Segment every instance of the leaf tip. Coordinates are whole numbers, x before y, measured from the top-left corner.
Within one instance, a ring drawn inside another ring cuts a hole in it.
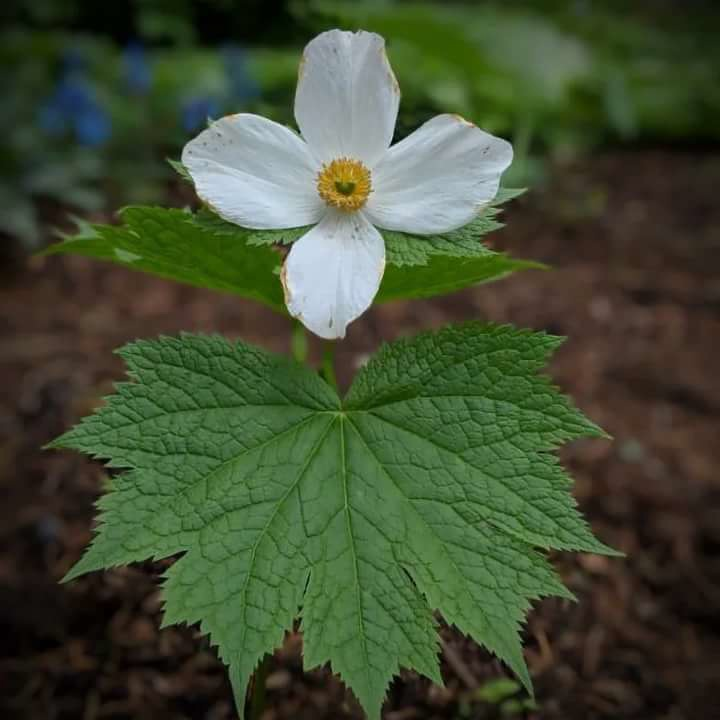
[[[95,569],[86,562],[87,555],[84,555],[79,561],[75,563],[59,581],[60,584],[66,584],[90,572]]]

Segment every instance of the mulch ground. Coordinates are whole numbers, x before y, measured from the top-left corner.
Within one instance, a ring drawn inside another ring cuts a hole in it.
[[[381,341],[460,319],[481,318],[545,329],[570,337],[551,366],[553,377],[615,440],[576,442],[562,453],[576,480],[575,495],[600,538],[627,553],[627,559],[559,555],[556,564],[580,603],[542,601],[529,618],[526,655],[536,684],[538,708],[525,717],[559,720],[615,718],[704,720],[720,716],[720,477],[718,350],[720,346],[720,157],[647,151],[604,156],[555,171],[552,182],[516,203],[507,213],[508,227],[492,238],[498,247],[554,265],[555,271],[528,273],[440,300],[381,306],[353,325],[339,355],[341,381],[347,384],[354,369]],[[158,628],[161,611],[156,582],[163,565],[148,564],[92,575],[62,587],[58,582],[91,537],[93,506],[106,474],[101,466],[72,453],[42,452],[40,447],[91,410],[123,372],[112,350],[130,339],[183,330],[220,332],[285,352],[289,324],[257,306],[76,258],[21,261],[0,272],[0,712],[2,720],[222,720],[235,717],[225,672],[196,628]],[[499,708],[476,699],[476,688],[504,671],[488,654],[451,629],[444,629],[444,690],[408,673],[393,683],[385,709],[386,720],[499,718]],[[357,704],[326,668],[302,674],[300,637],[292,633],[272,660],[265,720],[360,718]]]

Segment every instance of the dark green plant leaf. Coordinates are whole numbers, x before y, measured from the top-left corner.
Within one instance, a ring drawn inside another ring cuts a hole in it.
[[[386,259],[388,264],[401,267],[408,266],[427,265],[432,257],[439,255],[458,258],[473,258],[490,256],[494,253],[480,242],[485,235],[504,226],[496,219],[500,211],[499,206],[523,194],[526,190],[501,188],[492,204],[488,207],[472,222],[452,232],[438,235],[416,235],[381,229],[386,246]]]
[[[192,216],[194,222],[201,228],[209,230],[214,233],[233,237],[252,246],[272,245],[288,245],[294,242],[311,229],[311,226],[276,230],[262,230],[243,228],[227,221],[205,207]]]
[[[233,344],[217,337],[187,336],[132,343],[121,350],[132,381],[120,384],[107,404],[53,444],[107,460],[110,467],[124,470],[100,502],[101,522],[92,545],[66,579],[100,568],[184,553],[168,572],[164,587],[165,623],[200,623],[228,665],[240,707],[249,677],[262,655],[278,646],[297,615],[302,618],[306,667],[329,663],[353,690],[371,718],[378,719],[388,682],[403,667],[415,669],[440,683],[433,609],[502,659],[531,687],[518,632],[532,600],[548,595],[570,596],[541,551],[553,548],[613,554],[594,538],[570,496],[570,481],[552,451],[568,439],[604,434],[582,416],[539,372],[560,340],[545,334],[470,323],[386,345],[358,375],[344,401],[310,368],[239,342]]]
[[[548,269],[544,264],[514,259],[504,254],[488,251],[487,255],[476,257],[452,257],[444,255],[431,256],[425,265],[405,266],[387,266],[376,301],[380,303],[395,300],[428,298],[448,294],[475,285],[501,279],[514,272],[531,269]]]
[[[497,212],[494,208],[489,208],[485,213],[464,227],[443,235],[416,235],[381,229],[379,229],[385,241],[386,251],[386,260],[389,265],[404,266],[426,265],[432,255],[444,255],[454,257],[476,257],[492,254],[490,250],[482,244],[481,238],[488,233],[501,228],[502,224],[495,219]]]
[[[193,182],[192,178],[187,168],[183,165],[181,161],[173,159],[168,157],[166,160],[167,162],[178,175],[184,180],[192,184]]]
[[[127,267],[196,286],[227,292],[258,301],[281,313],[286,313],[279,273],[283,255],[270,245],[291,243],[303,234],[307,228],[274,231],[250,230],[227,222],[208,210],[203,209],[194,214],[182,210],[153,207],[129,207],[120,212],[123,225],[103,225],[75,219],[79,231],[73,235],[61,234],[62,242],[45,249],[44,254],[77,254],[117,263]],[[488,215],[459,230],[444,236],[425,237],[394,234],[395,240],[388,241],[388,255],[403,253],[409,264],[388,264],[376,302],[412,298],[425,298],[456,291],[468,286],[497,279],[515,271],[543,267],[539,264],[510,258],[486,248],[478,239],[487,228],[499,225],[493,218],[497,211],[494,207]]]
[[[124,224],[119,226],[82,224],[79,235],[63,235],[63,242],[51,246],[45,250],[45,254],[77,254],[117,263],[131,268],[195,286],[233,293],[262,303],[279,312],[285,312],[284,299],[277,272],[282,259],[279,253],[269,247],[254,247],[243,241],[244,229],[238,228],[236,236],[216,231],[197,222],[192,214],[183,210],[148,207],[129,207],[119,213]]]
[[[501,677],[486,682],[472,693],[474,698],[490,704],[498,704],[519,693],[522,689],[519,683],[509,678]]]

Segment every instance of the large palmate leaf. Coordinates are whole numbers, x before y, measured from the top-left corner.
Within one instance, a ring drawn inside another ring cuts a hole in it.
[[[206,209],[194,214],[181,210],[156,207],[129,207],[120,212],[122,225],[91,224],[78,220],[78,233],[63,236],[63,241],[48,248],[45,254],[76,254],[113,262],[127,267],[196,286],[231,293],[260,302],[281,313],[286,313],[279,273],[283,255],[268,243],[287,246],[305,233],[307,227],[278,231],[249,230],[226,222]],[[514,259],[485,247],[480,240],[483,234],[500,225],[495,219],[495,207],[469,225],[446,235],[423,237],[385,231],[388,263],[377,301],[431,297],[503,277],[513,272],[543,266],[527,261]],[[502,202],[520,191],[502,191],[495,202]]]
[[[344,400],[310,368],[245,344],[215,337],[187,336],[132,343],[120,351],[133,381],[121,384],[105,406],[54,443],[101,458],[124,473],[113,478],[110,492],[100,500],[101,522],[91,547],[69,574],[68,579],[96,569],[183,553],[170,569],[164,587],[165,623],[201,623],[229,667],[238,700],[242,700],[249,676],[263,654],[278,646],[298,615],[302,620],[305,665],[312,667],[328,662],[353,690],[371,718],[378,718],[388,683],[401,667],[413,668],[440,683],[433,609],[502,659],[530,686],[518,633],[531,600],[548,595],[569,596],[542,552],[551,548],[612,553],[593,537],[570,495],[570,481],[551,450],[575,437],[603,435],[538,373],[559,342],[556,337],[503,327],[469,324],[386,345],[359,374]]]

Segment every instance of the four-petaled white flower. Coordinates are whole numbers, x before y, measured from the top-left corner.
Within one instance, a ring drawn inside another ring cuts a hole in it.
[[[512,161],[512,145],[485,132],[456,115],[441,115],[431,119],[402,141],[390,147],[401,94],[385,53],[384,39],[373,33],[332,30],[321,34],[308,44],[301,62],[295,100],[295,116],[302,138],[286,127],[254,114],[237,114],[220,119],[185,146],[181,160],[193,178],[198,194],[218,215],[245,228],[280,229],[315,225],[291,247],[282,274],[288,311],[314,333],[328,339],[344,337],[347,325],[369,308],[380,284],[385,266],[384,239],[375,227],[424,235],[449,232],[470,222],[496,195],[501,175]]]

